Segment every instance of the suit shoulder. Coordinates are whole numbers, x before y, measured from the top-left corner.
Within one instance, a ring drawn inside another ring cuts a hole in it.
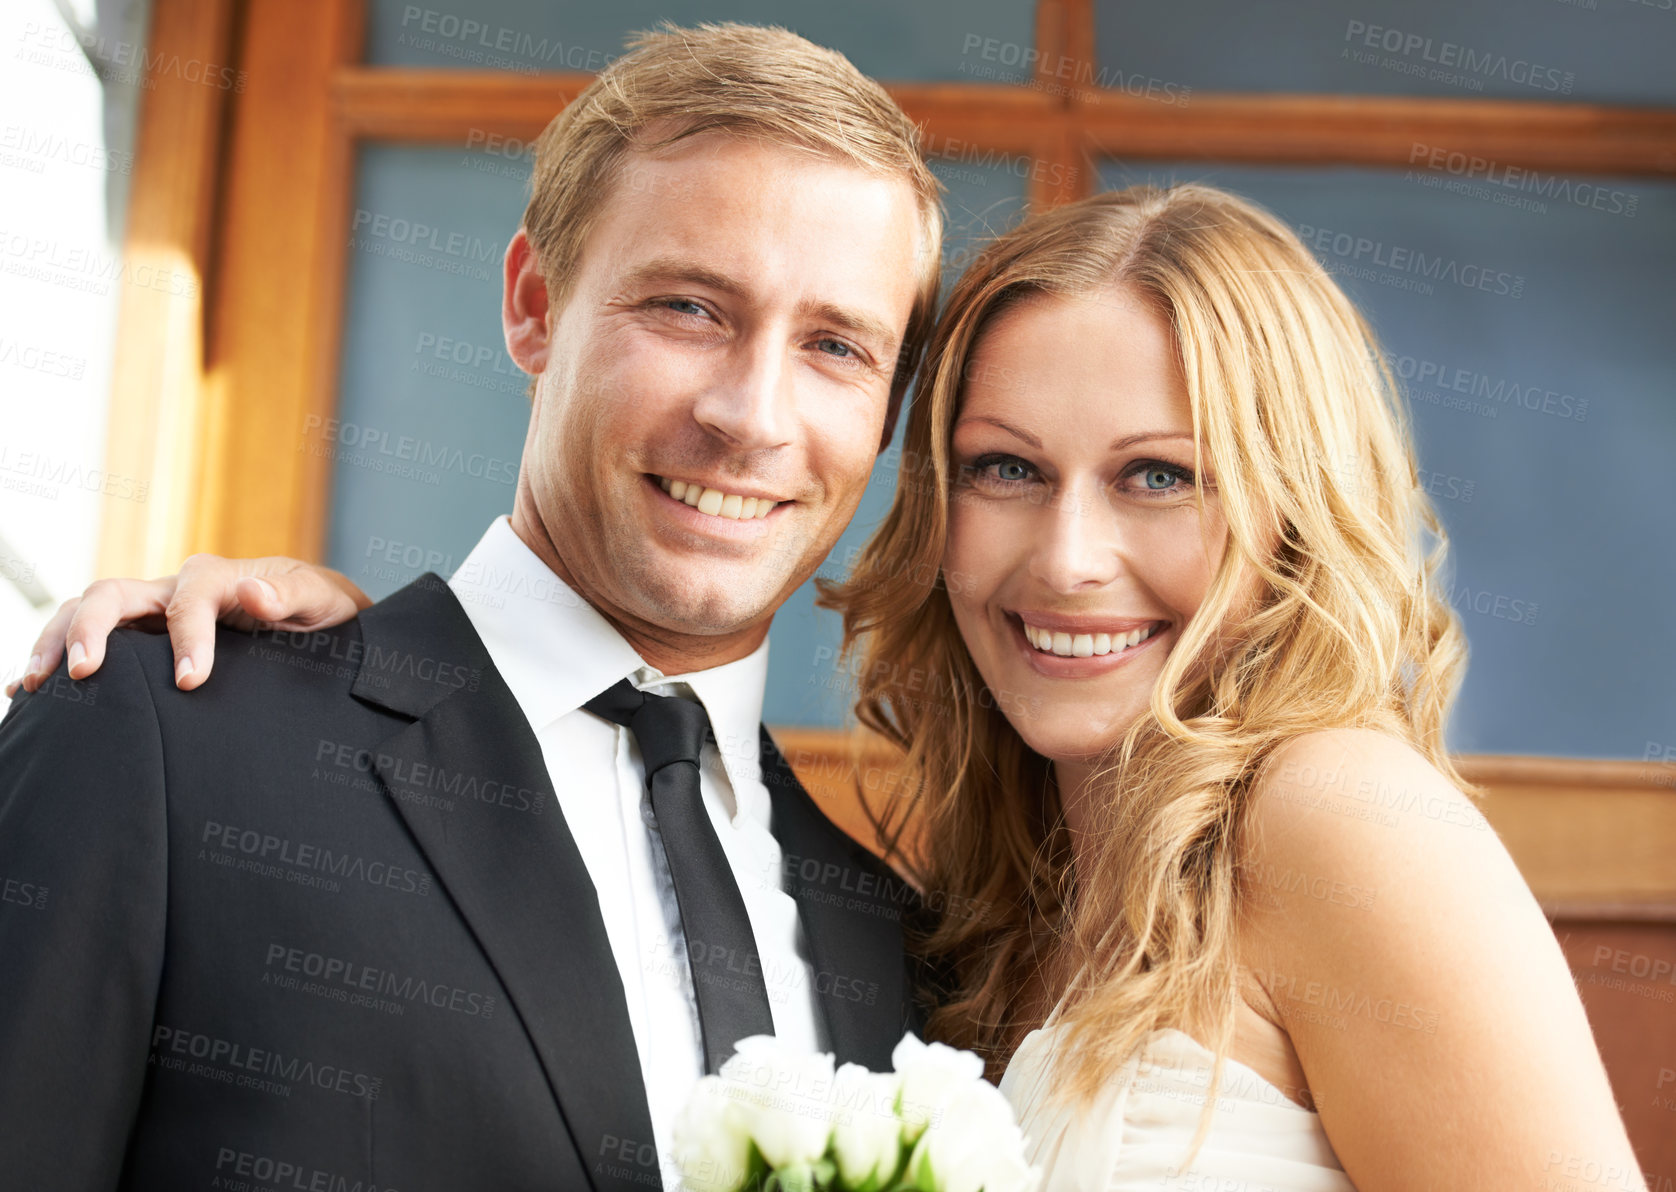
[[[205,685],[206,689],[221,678],[272,688],[300,688],[313,691],[331,690],[346,693],[354,684],[365,655],[359,622],[352,620],[331,628],[303,631],[265,630],[253,633],[217,626],[215,671]]]
[[[103,667],[90,678],[71,681],[63,664],[32,694],[19,693],[0,726],[0,859],[21,858],[39,869],[79,873],[120,863],[115,858],[152,836],[161,817],[165,749],[157,699],[161,683],[171,684],[171,658],[145,660],[149,635],[121,633],[109,642]]]
[[[96,732],[107,749],[117,747],[125,730],[155,737],[157,725],[156,692],[161,684],[172,686],[173,663],[166,637],[130,630],[117,630],[107,642],[105,661],[98,672],[80,680],[69,677],[67,660],[63,660],[32,694],[19,690],[0,725],[0,741],[23,735],[51,740],[54,747],[68,746],[80,733]],[[161,655],[155,646],[161,641]]]

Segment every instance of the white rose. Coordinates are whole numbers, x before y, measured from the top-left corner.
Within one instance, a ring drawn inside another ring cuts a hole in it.
[[[676,1160],[683,1177],[683,1186],[691,1192],[734,1192],[744,1184],[748,1173],[750,1138],[745,1115],[719,1076],[704,1076],[674,1122],[672,1137]]]
[[[735,1054],[724,1064],[720,1074],[747,1119],[750,1135],[772,1169],[810,1165],[825,1154],[833,1129],[831,1099],[835,1063],[830,1053],[808,1053],[791,1048],[772,1036],[754,1036],[738,1041]]]
[[[849,1188],[865,1186],[870,1179],[880,1186],[894,1174],[901,1156],[903,1125],[895,1110],[901,1083],[899,1075],[871,1072],[858,1064],[844,1064],[836,1073],[832,1102],[837,1117],[832,1142],[841,1179]]]
[[[1015,1121],[1010,1104],[997,1088],[980,1079],[955,1089],[921,1139],[914,1156],[914,1170],[924,1161],[936,1176],[936,1186],[944,1192],[1029,1192],[1040,1178],[1024,1161],[1024,1139]]]
[[[916,1141],[927,1125],[939,1119],[947,1103],[957,1090],[983,1080],[983,1061],[975,1054],[935,1042],[926,1044],[909,1032],[897,1045],[892,1056],[895,1071],[902,1078],[901,1115],[905,1124],[905,1136],[910,1144]]]

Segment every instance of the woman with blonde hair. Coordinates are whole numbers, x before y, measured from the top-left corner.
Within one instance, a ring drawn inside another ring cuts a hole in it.
[[[1569,971],[1542,913],[1450,763],[1442,732],[1466,660],[1463,635],[1442,593],[1445,536],[1421,488],[1399,399],[1367,323],[1290,230],[1254,205],[1205,186],[1111,192],[1037,216],[991,244],[956,285],[936,331],[909,424],[896,502],[847,581],[825,592],[861,652],[859,719],[901,749],[909,799],[884,807],[880,835],[923,887],[986,913],[945,916],[923,945],[947,975],[929,1033],[984,1054],[1016,1102],[1057,1187],[1351,1187],[1365,1188],[1640,1186],[1631,1153]],[[947,675],[946,698],[929,703],[910,676]]]
[[[928,1033],[981,1054],[1014,1101],[1053,1189],[1642,1188],[1578,994],[1543,914],[1449,761],[1443,727],[1465,663],[1464,637],[1441,591],[1445,536],[1421,489],[1401,404],[1368,325],[1291,231],[1254,205],[1207,187],[1111,192],[1033,217],[989,245],[955,287],[932,341],[910,420],[894,505],[847,580],[824,589],[860,659],[859,720],[899,748],[907,796],[880,810],[880,841],[945,914],[919,943],[942,977]]]

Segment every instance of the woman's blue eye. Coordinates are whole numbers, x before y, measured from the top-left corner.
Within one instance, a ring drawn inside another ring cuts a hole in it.
[[[1010,486],[1032,482],[1037,476],[1036,470],[1029,462],[1014,456],[997,453],[978,457],[962,467],[961,471],[970,483]]]
[[[1160,461],[1143,461],[1133,465],[1126,475],[1141,480],[1141,487],[1137,491],[1147,495],[1179,494],[1193,487],[1195,478],[1190,470]]]

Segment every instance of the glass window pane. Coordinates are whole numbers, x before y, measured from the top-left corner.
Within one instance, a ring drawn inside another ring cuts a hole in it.
[[[544,0],[454,0],[440,5],[371,0],[365,60],[372,65],[544,71],[596,71],[621,53],[629,31],[649,29],[666,20],[679,24],[727,21],[779,25],[847,55],[861,71],[884,80],[951,80],[964,78],[975,65],[988,65],[981,52],[987,45],[1000,65],[1003,57],[1013,62],[1014,77],[1029,77],[1029,70],[1015,71],[1034,39],[1034,5],[1011,0],[850,0],[842,5],[804,0],[618,0],[610,5]]]
[[[1291,0],[1285,5],[1244,3],[1239,0],[1178,0],[1170,5],[1098,0],[1096,7],[1097,63],[1065,65],[1081,86],[1102,85],[1171,102],[1190,101],[1192,91],[1329,92],[1669,104],[1676,101],[1676,7],[1671,0],[1541,0],[1521,6],[1461,4],[1455,0]]]
[[[309,449],[328,452],[334,463],[327,561],[379,598],[426,570],[450,575],[495,515],[509,512],[528,413],[526,379],[505,354],[499,316],[501,256],[522,215],[527,165],[521,160],[449,149],[371,145],[360,151],[352,217],[336,424],[315,428],[304,439]]]

